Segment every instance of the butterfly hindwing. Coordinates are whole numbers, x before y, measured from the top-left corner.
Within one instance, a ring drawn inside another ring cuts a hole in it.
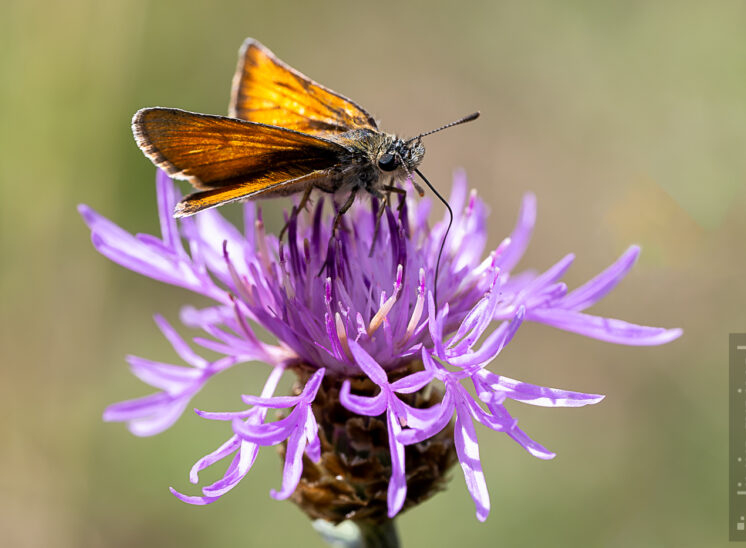
[[[297,192],[316,182],[326,181],[330,174],[328,170],[321,170],[311,172],[296,178],[277,182],[268,182],[264,179],[252,182],[235,184],[200,192],[189,194],[178,203],[174,211],[174,217],[183,217],[191,215],[200,211],[235,201],[255,197],[269,197],[292,194]]]
[[[353,129],[368,129],[377,130],[376,122],[364,109],[347,98],[315,82],[278,59],[273,53],[255,40],[247,39],[240,50],[238,66],[233,81],[231,101],[228,112],[231,117],[287,128],[310,134],[343,133]]]

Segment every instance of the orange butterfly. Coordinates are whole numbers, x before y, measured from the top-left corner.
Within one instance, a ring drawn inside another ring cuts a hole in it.
[[[181,217],[237,200],[282,196],[304,191],[299,209],[303,208],[313,188],[329,193],[348,192],[349,196],[338,211],[334,226],[352,204],[358,192],[363,191],[385,201],[391,191],[402,193],[395,183],[418,174],[433,191],[440,197],[418,169],[425,152],[420,139],[424,136],[457,124],[477,119],[477,113],[407,141],[380,131],[371,115],[353,101],[320,85],[284,63],[256,40],[247,39],[239,51],[239,62],[233,81],[229,117],[202,114],[162,107],[141,109],[133,116],[132,127],[137,144],[148,158],[174,178],[186,179],[199,191],[185,197],[175,208],[174,217]]]

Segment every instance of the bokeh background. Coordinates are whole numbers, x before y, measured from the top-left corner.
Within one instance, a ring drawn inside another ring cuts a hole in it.
[[[134,145],[128,122],[138,107],[160,105],[224,114],[238,46],[247,35],[260,39],[291,65],[367,107],[388,130],[411,135],[479,109],[480,121],[428,138],[424,170],[439,188],[448,189],[452,169],[462,166],[491,208],[491,245],[496,245],[512,227],[521,195],[530,190],[538,195],[538,225],[524,264],[543,269],[571,250],[579,256],[567,278],[572,288],[606,267],[632,242],[643,246],[642,259],[620,287],[592,311],[640,323],[685,328],[682,339],[658,348],[617,347],[535,325],[527,325],[491,369],[530,382],[608,395],[600,405],[579,409],[512,408],[524,429],[559,455],[552,462],[533,459],[505,436],[479,431],[493,509],[487,523],[478,523],[458,468],[448,490],[398,519],[403,546],[724,546],[727,541],[727,333],[746,331],[746,190],[746,4],[737,1],[617,2],[395,2],[111,1],[25,2],[4,3],[0,39],[0,182],[0,353],[1,357],[0,545],[21,547],[324,546],[302,513],[290,503],[271,500],[267,492],[280,483],[281,463],[272,449],[265,450],[244,483],[218,503],[202,509],[185,505],[168,494],[168,485],[196,493],[187,480],[188,467],[229,435],[222,428],[188,413],[170,430],[154,438],[136,439],[121,424],[103,424],[100,413],[108,403],[148,393],[129,373],[123,358],[128,352],[167,361],[175,358],[150,319],[156,311],[177,322],[179,307],[195,297],[127,272],[95,254],[75,206],[85,202],[132,231],[155,232],[154,169]],[[254,391],[267,369],[258,364],[226,372],[194,400],[206,410],[239,407],[238,392]],[[278,216],[283,203],[267,204],[267,217]]]

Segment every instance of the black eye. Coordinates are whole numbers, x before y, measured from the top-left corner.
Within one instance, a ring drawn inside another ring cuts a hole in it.
[[[383,171],[394,171],[397,167],[397,163],[396,158],[393,154],[385,153],[379,158],[378,163],[378,167]]]

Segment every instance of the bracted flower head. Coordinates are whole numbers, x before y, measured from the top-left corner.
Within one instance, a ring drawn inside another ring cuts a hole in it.
[[[574,259],[570,254],[542,273],[512,273],[528,245],[535,219],[535,197],[525,196],[513,234],[485,256],[487,209],[473,191],[468,194],[463,174],[456,175],[450,203],[455,215],[440,267],[437,304],[433,299],[435,262],[447,222],[428,227],[430,202],[402,200],[397,208],[384,210],[381,224],[376,228],[378,204],[354,206],[331,241],[331,217],[324,213],[323,201],[289,221],[286,242],[265,231],[261,213],[252,202],[245,203],[242,231],[212,209],[177,222],[170,216],[178,197],[174,184],[160,171],[156,182],[162,235],[131,235],[86,206],[79,206],[97,251],[126,268],[210,298],[215,304],[205,308],[183,307],[181,323],[204,332],[192,342],[223,356],[212,362],[204,359],[159,315],[155,321],[186,366],[160,363],[137,357],[128,358],[134,374],[158,390],[155,394],[111,405],[104,413],[105,420],[126,422],[133,433],[143,436],[157,434],[172,425],[207,381],[219,372],[242,363],[260,361],[271,368],[260,395],[243,395],[246,410],[237,412],[196,412],[205,419],[226,422],[232,433],[225,443],[193,465],[189,480],[198,484],[200,471],[221,460],[231,459],[224,476],[194,497],[171,490],[181,501],[207,505],[232,490],[249,471],[261,446],[278,445],[285,461],[281,487],[270,494],[277,499],[293,498],[310,516],[336,522],[347,519],[380,522],[425,499],[442,487],[447,469],[458,460],[481,521],[489,515],[490,502],[480,461],[475,422],[508,435],[533,456],[547,460],[555,454],[530,438],[504,406],[507,399],[547,407],[575,407],[599,402],[603,396],[531,385],[502,376],[488,368],[524,322],[534,321],[609,342],[630,345],[659,345],[679,337],[681,330],[641,326],[584,312],[613,289],[634,264],[640,249],[631,246],[616,262],[581,287],[569,292],[561,278]],[[297,379],[292,395],[275,395],[280,378],[291,370]],[[254,332],[258,326],[275,335],[276,344],[261,341]]]

